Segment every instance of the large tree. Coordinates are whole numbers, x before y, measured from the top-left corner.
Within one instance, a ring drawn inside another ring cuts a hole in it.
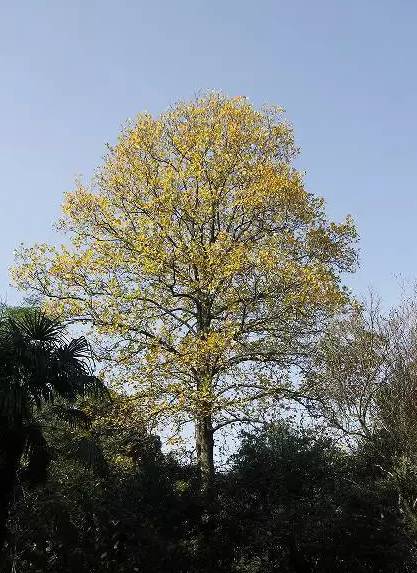
[[[340,282],[340,273],[354,269],[356,231],[350,218],[339,224],[327,221],[322,200],[305,190],[302,174],[292,166],[297,153],[291,128],[278,108],[257,111],[244,97],[230,98],[214,93],[177,105],[156,118],[145,112],[123,130],[90,187],[80,184],[66,196],[60,228],[68,233],[69,241],[60,247],[42,245],[20,250],[20,262],[13,272],[14,280],[22,288],[41,293],[45,303],[66,316],[91,324],[102,339],[102,358],[114,362],[117,372],[127,369],[149,417],[195,423],[197,456],[204,484],[209,485],[213,472],[213,434],[219,429],[236,422],[252,420],[288,391],[289,375],[295,365],[307,355],[309,345],[317,336],[323,322],[347,302],[347,294]]]

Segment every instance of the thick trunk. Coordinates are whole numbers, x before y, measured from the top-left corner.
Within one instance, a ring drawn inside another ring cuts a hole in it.
[[[213,455],[214,445],[212,419],[210,415],[206,415],[196,420],[196,441],[197,459],[200,478],[201,511],[200,534],[197,551],[199,565],[198,570],[207,573],[217,570],[215,566],[216,561],[212,543],[214,523],[212,514],[214,499],[214,462]]]
[[[196,440],[197,460],[200,476],[201,491],[205,496],[209,497],[212,490],[214,475],[214,445],[212,419],[210,415],[206,415],[196,420]]]

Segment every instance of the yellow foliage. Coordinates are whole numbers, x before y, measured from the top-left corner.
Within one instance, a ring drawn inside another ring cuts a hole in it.
[[[58,313],[91,323],[102,343],[103,358],[115,363],[120,376],[134,381],[151,417],[180,415],[192,419],[209,413],[220,424],[244,414],[251,402],[278,395],[277,372],[285,372],[293,363],[300,344],[304,346],[317,330],[318,323],[339,310],[349,298],[340,281],[340,272],[354,270],[356,232],[350,217],[339,224],[326,221],[323,200],[312,195],[305,189],[302,176],[291,164],[297,153],[291,128],[279,108],[256,110],[246,98],[229,98],[213,92],[189,103],[180,103],[157,118],[142,113],[125,128],[106,158],[90,188],[79,183],[73,192],[66,194],[59,228],[67,233],[72,245],[58,248],[42,245],[20,250],[12,276],[19,288],[40,292],[47,307]]]

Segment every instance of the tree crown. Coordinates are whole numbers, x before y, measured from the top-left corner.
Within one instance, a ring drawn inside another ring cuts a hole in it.
[[[278,396],[287,386],[286,374],[297,357],[305,357],[309,342],[317,335],[320,323],[347,303],[348,293],[340,284],[340,273],[354,269],[356,231],[350,218],[339,224],[327,220],[322,199],[311,195],[304,187],[302,175],[292,164],[297,153],[291,128],[278,107],[257,111],[244,97],[230,98],[212,92],[189,103],[180,103],[156,118],[144,112],[126,126],[89,188],[81,184],[66,195],[59,227],[70,235],[70,246],[52,247],[42,245],[20,250],[20,264],[12,271],[15,283],[40,293],[51,310],[91,323],[106,342],[103,358],[110,358],[136,382],[150,415],[181,413],[187,419],[206,414],[214,415],[217,426],[252,417],[252,405]]]

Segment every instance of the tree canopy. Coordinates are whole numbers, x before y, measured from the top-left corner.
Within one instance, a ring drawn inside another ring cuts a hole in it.
[[[306,191],[301,173],[292,165],[297,153],[292,130],[279,108],[257,110],[243,97],[229,98],[213,92],[187,103],[180,103],[155,118],[143,112],[123,130],[116,145],[112,147],[90,187],[80,184],[66,196],[59,228],[68,234],[68,242],[59,247],[43,245],[22,249],[13,276],[16,285],[40,294],[48,311],[91,324],[101,339],[101,358],[113,363],[117,373],[127,372],[148,418],[195,424],[197,455],[205,477],[213,472],[213,432],[233,422],[258,419],[270,404],[287,393],[291,368],[305,360],[310,343],[317,338],[326,319],[344,306],[349,295],[340,283],[340,273],[354,270],[356,232],[350,217],[338,224],[327,220],[323,200]]]

